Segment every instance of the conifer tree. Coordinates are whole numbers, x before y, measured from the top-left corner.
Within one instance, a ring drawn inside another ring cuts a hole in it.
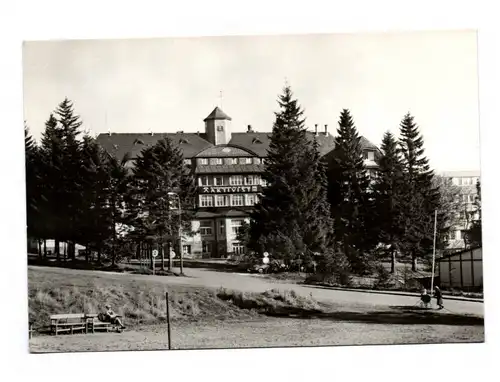
[[[63,134],[54,115],[51,113],[45,124],[45,129],[42,135],[40,153],[40,173],[43,180],[41,187],[41,191],[42,199],[39,206],[43,219],[44,232],[43,239],[51,239],[55,240],[54,249],[58,262],[60,259],[60,252],[59,243],[64,239],[63,235],[63,231],[65,224],[65,217],[63,213],[63,209],[62,196],[64,192],[59,182],[65,171],[65,162],[63,146]]]
[[[402,190],[405,194],[405,206],[406,216],[403,224],[405,251],[411,255],[413,272],[417,270],[417,259],[432,253],[434,222],[434,211],[438,210],[440,197],[438,188],[433,183],[434,173],[430,168],[428,160],[424,154],[423,139],[414,120],[414,117],[407,113],[400,124],[400,134],[399,145],[403,161],[404,183]],[[443,220],[440,214],[438,224],[442,225]]]
[[[169,239],[179,243],[179,256],[182,256],[181,239],[179,235],[179,222],[182,227],[182,235],[193,235],[191,223],[195,212],[195,184],[193,176],[187,167],[183,165],[183,157],[181,152],[168,137],[160,140],[153,146],[144,149],[136,159],[129,202],[131,218],[131,223],[134,227],[136,236],[144,238],[150,246],[158,246],[159,250],[165,251],[166,244]],[[179,216],[178,200],[171,193],[173,192],[178,195],[183,213]]]
[[[24,127],[25,141],[25,176],[26,182],[27,232],[29,240],[30,239],[35,237],[40,245],[40,241],[43,237],[43,228],[42,216],[40,212],[41,197],[40,190],[41,179],[39,174],[40,166],[39,149],[36,142],[30,134],[26,122]],[[38,247],[38,253],[41,258],[42,253],[39,244]]]
[[[324,168],[320,162],[317,146],[312,144],[307,138],[302,109],[294,97],[290,87],[286,86],[278,99],[280,110],[275,113],[276,118],[273,127],[263,178],[267,181],[268,185],[263,191],[262,197],[251,215],[250,238],[250,247],[258,252],[269,251],[275,257],[290,261],[302,254],[306,255],[316,251],[322,251],[328,244],[328,240],[331,235],[331,226],[326,195]]]
[[[84,189],[82,173],[83,171],[82,166],[81,143],[78,138],[81,132],[79,129],[82,124],[79,116],[75,114],[73,103],[66,97],[58,106],[55,112],[58,117],[59,127],[61,131],[62,137],[64,161],[64,171],[60,176],[59,185],[62,195],[59,201],[63,206],[63,211],[65,223],[63,232],[65,240],[68,240],[68,253],[71,259],[75,260],[75,245],[78,234],[78,220],[83,212],[81,204]]]
[[[404,214],[401,188],[404,184],[402,162],[395,137],[390,132],[386,132],[383,138],[381,148],[382,155],[378,158],[378,165],[377,176],[374,181],[373,190],[374,188],[376,225],[379,231],[378,236],[380,242],[386,246],[391,256],[391,273],[395,273],[396,256],[400,251],[402,236],[401,225]]]
[[[364,163],[362,148],[360,144],[360,138],[349,110],[344,109],[340,115],[339,126],[337,131],[336,144],[329,162],[329,197],[331,208],[331,213],[334,220],[334,227],[337,250],[343,252],[350,264],[353,271],[361,274],[367,270],[368,262],[368,252],[371,242],[368,218],[372,213],[373,203],[369,188],[370,182]]]

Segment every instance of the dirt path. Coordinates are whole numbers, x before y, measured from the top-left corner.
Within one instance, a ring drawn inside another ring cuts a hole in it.
[[[204,322],[184,324],[172,324],[172,349],[234,348],[265,347],[316,346],[389,344],[433,343],[468,342],[484,342],[484,327],[477,325],[440,325],[378,324],[362,322],[342,322],[331,320],[313,319],[309,320],[268,318],[241,323],[237,322]],[[165,326],[140,328],[122,333],[109,333],[34,337],[30,342],[30,351],[35,353],[46,352],[145,350],[168,350],[168,338]]]

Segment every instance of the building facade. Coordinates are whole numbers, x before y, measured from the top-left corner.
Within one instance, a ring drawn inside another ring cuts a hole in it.
[[[152,146],[160,139],[168,137],[181,149],[186,165],[190,166],[196,178],[198,198],[198,211],[192,223],[193,231],[197,232],[193,237],[183,236],[183,255],[188,258],[221,258],[244,253],[245,247],[236,239],[243,222],[249,222],[249,215],[253,207],[258,201],[263,189],[267,186],[265,180],[261,177],[264,167],[270,140],[270,132],[257,132],[249,125],[246,132],[233,132],[232,119],[217,106],[204,120],[204,132],[190,133],[179,132],[175,133],[158,133],[142,134],[114,133],[100,134],[96,139],[104,149],[120,158],[128,152],[133,159],[145,147]],[[307,131],[308,139],[317,140],[321,156],[325,156],[331,153],[335,145],[335,139],[328,131],[328,125],[320,132],[316,124],[314,132]],[[379,149],[362,136],[361,143],[364,153],[365,161],[369,174],[373,175],[376,167],[375,159]]]
[[[457,224],[454,229],[450,234],[448,242],[449,242],[449,250],[458,250],[466,248],[466,232],[471,226],[473,220],[477,218],[474,213],[475,209],[475,205],[474,204],[477,196],[477,182],[480,181],[480,171],[449,171],[442,174],[443,177],[448,180],[449,184],[459,188],[459,201],[460,211],[457,211]]]

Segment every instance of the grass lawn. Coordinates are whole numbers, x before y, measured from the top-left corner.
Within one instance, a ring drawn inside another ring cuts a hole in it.
[[[165,322],[165,291],[169,290],[172,321],[172,348],[179,349],[344,345],[466,342],[484,342],[484,322],[481,317],[460,315],[441,311],[421,311],[407,307],[395,307],[352,304],[322,304],[311,299],[298,296],[292,292],[279,293],[274,290],[261,294],[176,285],[170,285],[145,279],[127,279],[111,273],[97,272],[78,272],[55,268],[40,270],[29,268],[28,273],[30,319],[35,322],[35,329],[47,326],[50,314],[77,312],[99,312],[106,303],[111,303],[114,309],[125,316],[127,330],[122,333],[105,333],[50,336],[37,333],[30,341],[30,351],[35,352],[89,351],[116,350],[150,350],[167,348],[167,326]]]

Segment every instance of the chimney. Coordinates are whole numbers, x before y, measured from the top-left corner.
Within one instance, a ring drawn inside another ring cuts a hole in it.
[[[319,135],[318,134],[318,124],[315,124],[315,136]]]
[[[328,133],[328,128],[327,130],[328,125],[326,123],[325,126],[325,133],[323,134],[327,135]]]
[[[252,126],[250,125],[248,125],[247,128],[247,132],[249,133],[253,132]]]

